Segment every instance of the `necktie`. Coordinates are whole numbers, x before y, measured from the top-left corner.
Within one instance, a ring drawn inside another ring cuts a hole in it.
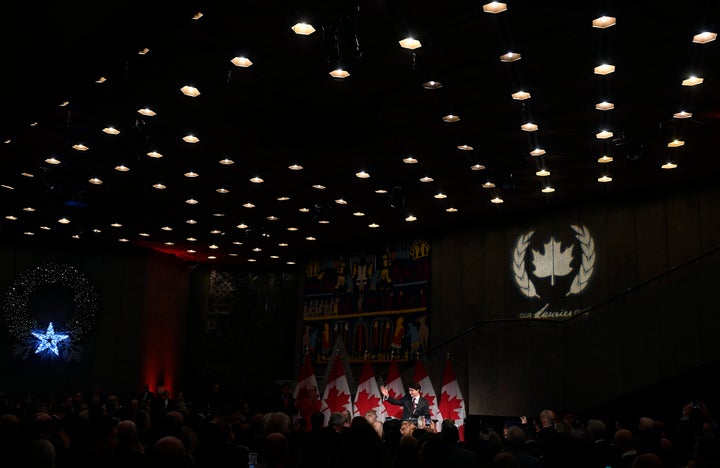
[[[413,399],[413,402],[412,411],[414,415],[417,405],[417,400],[415,399]]]

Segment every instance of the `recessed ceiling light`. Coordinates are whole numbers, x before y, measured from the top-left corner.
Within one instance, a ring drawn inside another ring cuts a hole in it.
[[[118,241],[121,242],[125,243],[129,242],[129,239],[125,238],[119,238]]]
[[[432,90],[442,88],[442,83],[438,81],[434,81],[433,80],[425,82],[422,85],[424,89]]]
[[[596,110],[606,111],[614,109],[614,103],[612,103],[607,101],[603,101],[596,104],[595,107]]]
[[[533,156],[537,157],[546,154],[546,150],[540,148],[536,148],[530,152],[530,155]]]
[[[445,211],[450,213],[454,213],[460,211],[456,208],[452,207],[447,207]]]
[[[603,65],[596,66],[594,69],[594,73],[598,75],[606,75],[614,72],[615,70],[615,66],[610,64],[601,64]]]
[[[312,189],[313,188],[320,190],[324,190],[326,187],[324,185],[320,184],[314,184],[316,185],[312,185]]]
[[[113,127],[104,127],[102,131],[107,134],[112,135],[117,135],[121,132]]]
[[[29,236],[31,236],[35,235],[34,232],[30,231],[26,231],[22,234]]]
[[[212,244],[208,246],[211,249],[217,249],[220,247],[214,244]]]
[[[272,221],[277,221],[278,219],[278,217],[273,215],[269,215],[271,216],[267,216],[266,219]]]
[[[252,249],[252,251],[256,252],[260,252],[263,250],[259,247],[256,247]]]
[[[24,206],[23,211],[30,212],[34,212],[35,210],[34,208],[30,207],[25,207]]]
[[[160,190],[162,190],[166,188],[166,185],[165,185],[161,183],[156,183],[151,186],[154,188]]]
[[[403,158],[403,162],[407,164],[414,164],[418,163],[418,160],[412,156],[408,156],[408,157]]]
[[[199,140],[196,136],[192,135],[187,135],[182,138],[183,140],[184,141],[188,143],[194,143],[192,144],[199,142]]]
[[[109,226],[117,228],[122,227],[122,225],[123,224],[115,222],[117,223],[113,223]]]
[[[196,199],[190,198],[185,201],[186,204],[195,205],[199,203]]]
[[[717,35],[716,33],[712,32],[703,32],[693,36],[693,41],[694,43],[703,44],[714,41],[716,39]]]
[[[315,32],[315,28],[311,24],[303,22],[299,22],[294,25],[291,28],[295,34],[302,35],[309,35]]]
[[[347,203],[347,201],[341,198],[335,200],[335,203],[342,205],[346,205]]]
[[[515,100],[525,100],[530,98],[531,96],[532,95],[528,92],[522,91],[518,91],[516,92],[511,94],[512,98]]]
[[[196,97],[201,94],[199,90],[196,88],[192,86],[186,85],[181,88],[181,92],[185,95],[191,97]]]
[[[484,170],[486,168],[484,165],[477,163],[471,166],[471,170],[476,171]]]
[[[358,211],[353,213],[353,216],[360,217],[365,216],[365,213],[364,212],[360,212]]]
[[[313,236],[307,236],[305,239],[309,241],[313,241],[317,240],[317,238]]]
[[[381,226],[378,224],[373,222],[368,225],[368,227],[375,229],[375,228],[379,228]]]
[[[667,144],[668,147],[673,148],[679,147],[684,145],[685,143],[685,142],[681,140],[675,139]]]
[[[243,204],[243,207],[248,208],[255,208],[255,204],[254,204],[251,202],[247,202]]]
[[[221,187],[221,188],[216,189],[216,192],[223,194],[225,194],[229,193],[229,190],[225,188]]]
[[[599,139],[607,139],[612,137],[613,136],[613,132],[605,130],[603,130],[595,135]]]
[[[277,255],[270,255],[270,258],[273,259],[279,259],[279,256]]]
[[[231,58],[231,63],[238,67],[247,68],[254,64],[251,60],[246,57],[242,56],[237,56],[232,59]]]
[[[678,112],[673,114],[673,117],[677,119],[682,119],[691,118],[693,114],[689,112],[687,112],[683,110],[683,111]]]
[[[703,78],[694,76],[690,76],[690,77],[684,80],[683,79],[682,85],[685,86],[695,86],[700,84],[703,82]]]
[[[298,171],[303,169],[303,166],[297,164],[293,164],[287,167],[289,168],[289,169],[294,171]]]
[[[433,182],[434,180],[433,178],[428,176],[425,176],[419,179],[419,180],[424,183],[426,183]]]
[[[491,203],[497,204],[501,204],[504,203],[504,200],[498,196],[495,197],[491,199]]]
[[[198,20],[200,19],[204,16],[202,12],[197,12],[190,18],[194,20]]]
[[[256,176],[250,179],[249,178],[250,182],[257,184],[263,183],[265,181],[261,178]]]
[[[156,112],[152,110],[149,108],[141,108],[143,109],[139,109],[137,112],[144,116],[148,116],[151,117],[156,115]]]
[[[150,237],[150,234],[148,233],[142,232],[141,231],[138,235],[142,237]]]
[[[342,79],[346,78],[350,76],[349,72],[341,68],[337,68],[329,72],[329,73],[332,77]]]
[[[417,220],[417,218],[413,215],[411,214],[405,218],[405,221],[409,222],[413,222]]]
[[[49,164],[56,165],[60,164],[61,162],[61,161],[53,157],[51,157],[46,159],[45,158],[45,162]]]
[[[23,177],[32,178],[35,176],[31,173],[26,172],[22,172],[21,174]]]
[[[130,169],[126,166],[122,165],[118,165],[117,167],[116,165],[114,169],[119,172],[128,172]]]
[[[294,261],[287,261],[286,264],[291,265],[295,265],[296,262]]]
[[[98,234],[102,232],[103,231],[97,228],[95,228],[91,230],[93,231],[91,232]]]
[[[487,13],[496,14],[503,12],[507,10],[507,4],[500,2],[494,1],[483,5],[483,11]]]
[[[94,185],[100,185],[104,182],[100,179],[95,177],[90,179],[89,178],[89,183],[93,184]]]
[[[297,227],[291,226],[292,227],[288,227],[287,230],[290,231],[294,232],[300,230]]]
[[[597,179],[599,183],[600,182],[603,183],[607,183],[612,181],[612,179],[610,176],[604,175]]]
[[[185,177],[191,178],[195,178],[199,176],[199,174],[193,171],[189,171],[184,174]]]
[[[616,18],[608,16],[602,16],[597,18],[592,21],[592,26],[595,28],[604,29],[612,26],[616,24]]]
[[[226,158],[219,161],[219,163],[223,165],[230,165],[234,164],[234,161],[230,159]]]
[[[192,249],[189,249],[185,251],[188,253],[196,253],[196,250]]]
[[[186,222],[188,224],[193,225],[197,224],[197,221],[193,219],[187,219]]]
[[[663,169],[668,170],[677,168],[677,164],[676,164],[672,162],[667,162],[660,167]]]
[[[13,221],[17,220],[17,217],[16,217],[12,215],[8,215],[4,217],[7,219]]]
[[[545,186],[547,187],[544,187],[540,190],[544,193],[552,193],[556,190],[554,188],[550,186]]]
[[[70,220],[64,217],[58,220],[58,223],[63,224],[69,224],[70,222]]]
[[[366,179],[370,177],[369,173],[368,173],[364,171],[361,171],[357,173],[356,172],[355,176],[362,179]]]
[[[380,194],[386,194],[387,192],[387,190],[383,189],[377,189],[376,188],[375,193]]]
[[[507,62],[505,63],[513,62],[517,61],[521,59],[521,54],[512,52],[507,52],[507,53],[500,56],[501,63],[502,62]]]
[[[460,150],[467,151],[471,151],[475,149],[471,146],[466,144],[461,144],[463,145],[459,145],[456,147]]]
[[[242,223],[236,226],[236,227],[240,229],[247,229],[248,227],[248,225],[244,223]]]
[[[83,144],[76,144],[72,146],[72,148],[78,151],[87,151],[89,148]]]
[[[450,114],[443,116],[442,119],[445,122],[451,123],[458,122],[460,119],[460,117],[456,115]]]
[[[207,257],[208,260],[213,260],[217,258],[217,257],[213,255],[210,255],[208,256]],[[251,261],[249,258],[248,261]]]
[[[171,231],[173,230],[172,227],[168,226],[165,226],[161,227],[161,230],[166,231]]]
[[[433,197],[437,199],[443,199],[447,198],[447,195],[441,192],[436,194]]]
[[[550,175],[551,173],[545,169],[544,168],[539,170],[536,173],[536,175],[542,177],[546,177]]]
[[[286,247],[290,244],[283,242],[276,244],[280,247]]]
[[[150,52],[150,49],[146,47],[147,48],[140,49],[138,52],[139,55],[145,55]]]
[[[615,159],[611,156],[607,155],[604,155],[597,159],[598,164],[599,163],[608,163],[613,161]]]
[[[497,187],[495,186],[497,185],[490,181],[487,181],[482,184],[482,187],[488,189],[493,188]]]
[[[158,159],[163,157],[164,156],[160,153],[156,151],[152,151],[147,153],[147,156]]]
[[[326,220],[318,220],[318,223],[321,224],[330,224],[330,221]]]
[[[422,46],[420,41],[412,38],[408,37],[404,39],[399,41],[400,46],[406,49],[413,50],[414,50],[421,47]]]
[[[284,196],[279,196],[281,197],[277,197],[277,201],[286,201],[290,200],[290,197]]]
[[[299,211],[303,213],[307,213],[311,210],[310,209],[306,207],[303,207],[299,208]]]
[[[521,124],[521,129],[524,131],[529,132],[533,132],[538,130],[538,125],[530,122],[529,122],[522,125]]]
[[[58,105],[61,107],[67,107],[69,105],[69,101],[64,101],[60,104]]]

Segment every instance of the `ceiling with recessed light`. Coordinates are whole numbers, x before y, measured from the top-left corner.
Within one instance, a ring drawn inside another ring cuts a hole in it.
[[[0,237],[6,241],[80,245],[134,245],[169,253],[193,262],[285,264],[318,252],[461,229],[589,203],[615,203],[636,197],[716,184],[720,127],[720,65],[716,1],[686,1],[682,5],[653,2],[617,2],[347,1],[301,1],[175,2],[160,7],[137,1],[49,6],[15,5],[6,16],[17,28],[2,31],[4,64],[0,135]]]

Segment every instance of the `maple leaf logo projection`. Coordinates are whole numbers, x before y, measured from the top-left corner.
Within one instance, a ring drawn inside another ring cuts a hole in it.
[[[328,390],[328,396],[326,400],[328,408],[330,408],[330,411],[342,411],[350,402],[350,395],[345,393],[341,393],[337,387],[334,386]]]
[[[374,410],[378,402],[378,398],[369,393],[366,389],[362,389],[357,395],[357,400],[356,398],[355,405],[359,414],[362,415],[369,411]]]
[[[554,285],[555,276],[566,276],[572,272],[572,268],[571,263],[574,258],[572,254],[573,249],[572,245],[563,249],[561,242],[558,242],[551,238],[550,242],[546,243],[542,248],[542,252],[537,250],[532,249],[532,263],[535,268],[533,272],[536,277],[541,278],[550,277],[551,281],[551,285]]]
[[[455,420],[458,419],[460,411],[463,409],[463,403],[461,399],[457,398],[457,396],[450,396],[447,392],[443,392],[441,399],[441,404],[439,408],[440,413],[444,415],[444,417]]]

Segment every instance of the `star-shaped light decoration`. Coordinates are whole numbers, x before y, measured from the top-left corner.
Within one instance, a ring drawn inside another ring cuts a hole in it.
[[[69,335],[64,333],[56,333],[54,330],[53,323],[50,322],[47,329],[44,333],[41,331],[34,331],[30,333],[40,341],[35,352],[37,354],[42,352],[48,350],[56,355],[59,355],[58,347],[58,343],[69,339]]]

